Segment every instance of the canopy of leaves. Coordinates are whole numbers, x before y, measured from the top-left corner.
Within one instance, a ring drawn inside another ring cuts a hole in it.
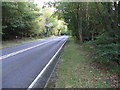
[[[118,2],[71,2],[73,3],[67,2],[62,2],[54,3],[53,5],[57,4],[55,6],[57,10],[54,14],[59,16],[59,19],[63,18],[68,25],[68,28],[72,33],[73,36],[81,42],[92,41],[93,45],[94,43],[95,45],[96,50],[94,54],[95,58],[97,57],[97,60],[104,62],[112,62],[110,61],[117,62],[119,65],[120,63],[120,50],[119,52],[120,46],[120,36],[119,38],[120,32],[120,1]]]
[[[52,17],[52,13],[53,14],[49,9],[43,8],[45,9],[39,8],[34,4],[31,2],[3,2],[2,5],[2,32],[0,34],[2,34],[2,39],[5,40],[11,39],[15,39],[16,36],[19,36],[19,38],[28,37],[32,37],[41,36],[39,37],[45,36],[49,36],[51,34],[58,35],[62,32],[59,32],[58,28],[60,28],[60,30],[63,30],[65,25],[64,24],[60,25],[59,22],[58,18],[56,17]]]

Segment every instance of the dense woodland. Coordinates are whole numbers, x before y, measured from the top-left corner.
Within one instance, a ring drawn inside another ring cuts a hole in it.
[[[42,12],[41,9],[37,8],[35,4],[32,3],[18,2],[13,3],[7,2],[2,3],[2,32],[1,32],[3,40],[14,39],[16,35],[20,37],[20,38],[27,37],[33,37],[40,36],[38,37],[53,35],[60,35],[63,31],[63,34],[66,34],[67,27],[73,37],[81,43],[86,43],[90,44],[94,46],[93,53],[94,59],[98,60],[100,62],[112,63],[116,63],[120,66],[120,1],[118,2],[71,2],[73,3],[67,2],[62,2],[48,3],[50,8],[51,7],[56,7],[56,12],[52,13],[48,10],[44,8]]]
[[[68,29],[72,32],[72,36],[78,40],[79,40],[80,43],[86,43],[90,44],[95,47],[91,49],[95,60],[96,60],[103,63],[103,62],[108,64],[112,63],[116,63],[120,65],[120,1],[118,2],[72,2],[72,3],[70,2],[50,3],[50,6],[55,6],[57,10],[55,13],[55,15],[59,16],[59,19],[63,18],[68,25]]]
[[[2,32],[0,34],[2,34],[2,39],[5,40],[17,39],[33,37],[46,37],[50,35],[60,35],[61,33],[65,33],[65,30],[67,30],[67,28],[64,22],[64,21],[56,19],[58,18],[56,17],[53,18],[52,15],[51,17],[52,13],[49,9],[39,8],[38,9],[37,5],[32,2],[3,2],[2,5]]]

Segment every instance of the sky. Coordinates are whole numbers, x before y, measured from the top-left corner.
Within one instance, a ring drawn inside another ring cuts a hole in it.
[[[48,1],[54,2],[54,0],[34,0],[34,3],[38,5],[38,7],[42,7],[44,4],[44,2],[50,2]]]
[[[42,7],[44,4],[45,3],[50,2],[48,1],[53,2],[56,0],[34,0],[34,3],[37,4],[38,7]],[[54,7],[49,8],[50,11],[53,12],[56,10]]]

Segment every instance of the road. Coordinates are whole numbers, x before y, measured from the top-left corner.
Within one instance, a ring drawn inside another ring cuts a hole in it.
[[[28,88],[34,80],[44,68],[55,54],[61,46],[68,38],[68,36],[60,36],[62,37],[58,37],[45,40],[33,42],[33,43],[26,44],[18,46],[5,49],[2,50],[2,88]]]

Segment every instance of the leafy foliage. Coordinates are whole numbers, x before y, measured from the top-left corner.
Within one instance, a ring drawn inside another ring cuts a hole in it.
[[[95,46],[96,51],[94,53],[94,58],[100,61],[101,62],[107,62],[105,63],[114,62],[120,64],[120,50],[119,52],[120,44],[120,36],[119,38],[120,32],[119,33],[120,28],[119,26],[120,22],[120,1],[116,2],[91,2],[93,3],[87,2],[73,2],[75,3],[62,2],[56,3],[56,7],[57,11],[56,11],[55,15],[58,15],[60,19],[63,18],[68,25],[69,30],[71,30],[73,36],[81,42],[92,41],[92,42]]]
[[[37,18],[42,14],[38,12],[40,11],[39,10],[33,3],[19,2],[3,2],[2,5],[2,23],[3,27],[2,28],[3,32],[2,37],[3,35],[3,39],[13,39],[16,37],[14,36],[26,37],[30,36],[32,32],[33,34],[37,33],[37,30],[35,33],[35,29],[33,29],[33,25],[36,25],[34,26],[38,27],[38,23],[36,23],[36,18]]]

